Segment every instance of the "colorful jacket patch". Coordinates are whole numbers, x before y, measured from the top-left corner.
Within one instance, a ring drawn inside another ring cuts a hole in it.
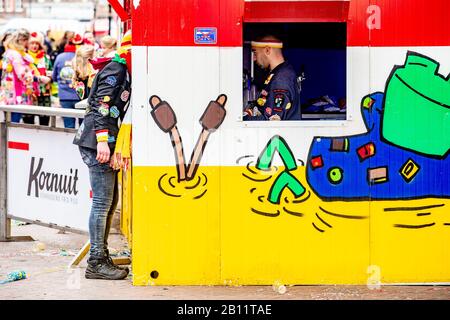
[[[105,81],[105,82],[111,86],[115,86],[117,84],[117,80],[116,77],[112,76],[108,76]]]

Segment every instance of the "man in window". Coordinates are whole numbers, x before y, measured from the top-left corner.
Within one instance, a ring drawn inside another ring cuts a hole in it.
[[[264,83],[262,89],[258,94],[256,102],[249,106],[244,111],[244,121],[265,120],[275,121],[280,120],[300,120],[300,101],[299,88],[297,84],[297,76],[292,66],[284,59],[282,51],[283,43],[274,36],[268,35],[251,42],[254,61],[259,67],[270,70],[269,74]]]

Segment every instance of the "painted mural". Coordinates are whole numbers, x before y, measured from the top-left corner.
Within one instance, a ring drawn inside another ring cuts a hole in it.
[[[367,132],[357,135],[337,137],[315,137],[311,144],[307,161],[296,159],[287,142],[279,135],[273,136],[259,156],[245,155],[238,158],[235,164],[246,166],[242,176],[255,184],[249,191],[250,196],[257,199],[250,208],[251,212],[268,217],[276,217],[283,213],[303,218],[302,206],[313,194],[322,201],[314,215],[318,221],[310,223],[317,231],[324,232],[323,226],[332,227],[323,216],[330,216],[354,220],[367,219],[369,215],[335,212],[326,205],[331,201],[405,200],[425,198],[450,198],[450,180],[434,178],[439,177],[445,178],[450,170],[450,160],[448,156],[450,144],[450,123],[449,119],[450,97],[450,81],[439,73],[439,63],[419,53],[408,52],[404,66],[394,67],[387,81],[385,91],[367,95],[361,102],[361,111]],[[222,94],[209,103],[199,121],[202,128],[188,165],[186,165],[181,135],[177,127],[176,115],[169,103],[154,95],[149,100],[153,120],[163,132],[169,133],[174,152],[177,176],[165,173],[158,178],[158,189],[168,197],[191,197],[195,200],[202,198],[207,191],[208,177],[204,172],[197,173],[209,136],[220,127],[226,115],[226,95]],[[385,207],[383,211],[418,211],[417,216],[427,216],[433,208],[444,207],[444,202],[416,207]],[[420,224],[394,224],[401,228],[422,228],[434,226],[435,222]],[[272,162],[277,153],[283,163],[282,167],[273,166]],[[264,184],[264,189],[270,184],[269,190],[263,195],[260,191],[259,184]],[[425,125],[430,122],[435,124],[431,129]],[[304,171],[304,178],[299,178],[299,171]],[[318,227],[319,221],[323,227]]]
[[[134,254],[133,261],[144,261],[147,254],[152,264],[136,263],[134,284],[266,284],[280,278],[287,284],[306,284],[329,283],[361,284],[370,281],[382,282],[441,281],[448,278],[447,264],[442,260],[450,229],[448,210],[450,195],[449,166],[449,131],[450,81],[439,73],[439,63],[419,53],[408,52],[404,65],[394,67],[386,82],[384,92],[371,93],[361,99],[360,109],[367,132],[346,136],[317,136],[312,139],[305,159],[298,159],[293,151],[293,141],[275,133],[258,154],[245,154],[235,159],[235,166],[201,166],[201,161],[209,136],[220,127],[225,118],[227,97],[222,94],[208,104],[200,118],[200,134],[188,162],[186,158],[175,112],[168,102],[154,95],[149,98],[150,113],[156,125],[171,138],[175,166],[146,167],[136,175],[136,185],[141,186],[139,196],[154,200],[149,213],[147,203],[137,203],[137,210],[146,211],[147,231],[155,241],[132,240],[143,249]],[[151,271],[158,271],[159,279],[149,276]],[[178,261],[189,261],[181,270]],[[256,266],[264,266],[265,271],[255,272]],[[426,270],[426,275],[418,276],[418,270]],[[422,124],[435,123],[432,129]],[[407,262],[416,266],[404,269]],[[418,261],[426,261],[426,266],[422,265]]]
[[[446,20],[448,0],[309,1],[228,1],[184,0],[178,2],[147,0],[135,5],[133,16],[133,57],[138,63],[134,71],[134,80],[133,143],[132,219],[133,285],[272,285],[276,280],[286,285],[355,284],[376,288],[379,284],[450,283],[449,245],[450,239],[449,130],[450,102],[449,71],[450,38]],[[323,21],[324,15],[332,22],[346,22],[346,57],[347,119],[343,121],[305,121],[294,123],[246,123],[242,121],[242,61],[244,33],[248,24],[281,21],[296,23]],[[216,27],[217,44],[195,44],[195,27]]]
[[[181,135],[177,127],[177,119],[174,111],[168,102],[161,100],[157,95],[150,96],[149,103],[152,108],[151,114],[155,122],[163,132],[169,133],[174,152],[177,172],[177,176],[171,176],[166,173],[161,176],[158,181],[158,187],[166,196],[175,197],[190,196],[192,192],[194,200],[202,198],[207,191],[206,187],[208,180],[207,176],[203,173],[195,179],[198,168],[210,134],[217,130],[225,119],[226,113],[225,106],[227,98],[225,94],[220,94],[215,101],[210,101],[199,121],[202,128],[192,154],[188,165],[186,165],[182,140]]]
[[[251,212],[268,217],[278,217],[282,212],[299,217],[305,216],[303,210],[311,209],[308,204],[298,205],[310,199],[311,191],[323,201],[312,214],[318,219],[310,224],[320,233],[333,226],[322,216],[332,216],[347,219],[365,219],[369,216],[332,211],[327,201],[379,200],[404,200],[424,198],[450,198],[450,182],[447,178],[450,171],[449,147],[450,125],[449,117],[450,99],[450,81],[438,73],[439,64],[431,59],[418,53],[408,52],[405,64],[394,68],[386,84],[385,93],[379,92],[368,95],[362,99],[361,109],[367,132],[358,135],[339,137],[315,137],[311,145],[306,165],[305,181],[291,173],[298,169],[297,161],[303,165],[303,161],[295,158],[286,141],[277,135],[272,138],[254,163],[254,156],[248,155],[238,158],[237,163],[247,159],[246,169],[242,175],[256,184],[248,191],[257,198],[256,205],[250,208]],[[416,212],[418,217],[429,217],[433,209],[443,207],[445,203],[435,203],[425,206],[385,206],[383,212],[393,212],[404,211]],[[427,223],[395,223],[393,227],[416,229],[435,226],[437,222],[427,221]],[[270,187],[268,194],[259,194],[258,183],[266,183],[270,180]],[[278,153],[284,165],[283,169],[271,165],[275,153]],[[427,127],[427,123],[435,123],[432,128]],[[289,190],[283,200],[282,195],[285,190]],[[441,225],[450,226],[446,221]]]
[[[448,155],[450,138],[450,82],[438,73],[439,63],[417,53],[409,52],[404,66],[395,67],[387,81],[385,93],[380,92],[368,95],[362,99],[361,110],[367,130],[364,134],[346,137],[315,137],[309,152],[307,167],[307,180],[313,189],[322,199],[329,200],[346,199],[350,200],[363,199],[367,200],[424,198],[429,197],[448,198],[450,194],[450,182],[445,179],[434,180],[438,177],[446,177],[450,171],[450,159]],[[349,175],[355,168],[359,168],[357,177]]]

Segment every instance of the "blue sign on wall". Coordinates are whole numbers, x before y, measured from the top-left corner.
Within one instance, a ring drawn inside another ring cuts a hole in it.
[[[217,42],[217,28],[213,27],[198,27],[194,29],[194,42],[197,44],[216,44]]]

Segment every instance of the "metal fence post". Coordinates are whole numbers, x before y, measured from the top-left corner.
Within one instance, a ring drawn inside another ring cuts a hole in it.
[[[50,127],[55,128],[56,128],[56,116],[50,116]]]
[[[7,216],[7,122],[6,124],[7,118],[5,122],[0,122],[0,241],[8,241],[10,237],[10,226],[11,220]]]
[[[8,143],[8,124],[10,120],[10,113],[6,111],[5,117],[5,121],[0,123],[0,242],[21,241],[34,241],[33,237],[27,236],[11,236],[11,218],[8,217],[7,203],[8,198],[7,189],[8,174],[7,165],[8,157],[7,159]]]

